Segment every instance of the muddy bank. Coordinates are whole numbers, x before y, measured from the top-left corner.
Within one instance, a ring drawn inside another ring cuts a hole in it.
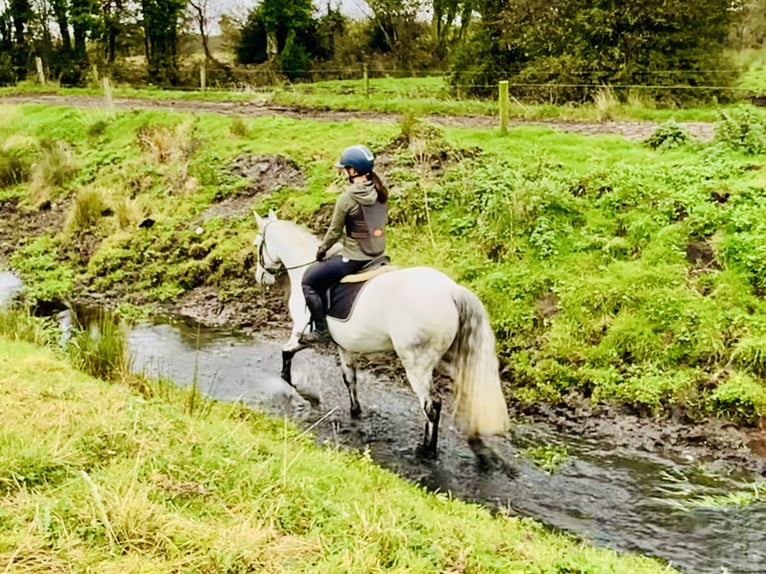
[[[213,102],[184,99],[148,99],[123,97],[113,99],[112,104],[115,109],[123,110],[140,109],[158,109],[172,111],[210,113],[226,115],[257,116],[278,116],[336,122],[359,120],[374,122],[395,123],[401,119],[401,114],[378,112],[328,110],[298,106],[282,106],[270,105],[259,100],[235,102]],[[542,126],[585,135],[619,135],[635,141],[645,140],[655,131],[660,123],[647,121],[613,121],[589,122],[550,120],[534,120],[514,119],[510,121],[510,126]],[[11,95],[0,95],[0,103],[16,104],[27,103],[42,103],[52,105],[63,105],[94,109],[106,109],[107,104],[104,98],[92,96],[67,96],[51,94],[15,94]],[[498,128],[498,119],[493,116],[433,114],[427,117],[428,121],[441,126],[475,128]],[[704,141],[711,141],[714,136],[713,124],[706,122],[680,122],[689,132],[691,136]]]

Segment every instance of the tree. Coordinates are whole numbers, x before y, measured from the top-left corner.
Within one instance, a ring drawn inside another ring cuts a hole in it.
[[[453,63],[452,83],[476,86],[475,92],[488,91],[501,79],[533,87],[518,89],[519,95],[566,101],[586,100],[602,85],[640,85],[653,87],[645,92],[658,98],[681,100],[711,94],[702,90],[671,91],[665,87],[680,84],[691,86],[728,86],[734,77],[722,71],[730,67],[725,62],[724,51],[733,17],[731,0],[700,0],[692,4],[681,0],[648,0],[639,4],[626,0],[518,0],[512,3],[496,0],[481,0],[478,5],[481,18],[476,34]],[[625,98],[626,91],[617,94]]]
[[[215,3],[211,0],[188,0],[188,7],[193,20],[197,27],[200,37],[206,61],[216,61],[210,49],[209,38],[209,25],[211,17],[216,17],[216,12],[214,8]]]
[[[477,4],[476,0],[432,0],[431,4],[432,16],[432,34],[436,49],[437,56],[441,59],[445,58],[447,54],[447,45],[462,41],[464,34],[471,22],[474,10]],[[460,23],[459,26],[455,26],[457,19]]]
[[[247,22],[242,30],[236,50],[237,59],[241,63],[262,63],[268,61],[272,63],[291,79],[304,75],[310,68],[311,46],[316,44],[316,23],[313,17],[313,7],[312,0],[295,0],[291,3],[280,0],[263,0],[263,2],[250,12]]]
[[[185,7],[185,0],[141,0],[141,9],[144,34],[145,51],[147,59],[149,78],[162,84],[175,84],[177,80],[177,49],[179,20]]]

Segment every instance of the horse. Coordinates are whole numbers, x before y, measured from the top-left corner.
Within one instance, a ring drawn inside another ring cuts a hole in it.
[[[417,451],[436,457],[441,403],[433,391],[433,373],[437,367],[454,380],[453,402],[456,422],[462,427],[473,450],[484,448],[481,437],[504,434],[509,424],[507,406],[501,387],[494,335],[484,306],[475,294],[436,269],[425,267],[395,267],[368,280],[359,293],[347,320],[327,319],[329,332],[339,351],[341,368],[350,401],[350,414],[354,419],[360,416],[361,408],[357,395],[357,357],[365,354],[394,352],[400,359],[410,386],[417,396],[426,420],[423,441]],[[291,360],[302,347],[299,337],[310,324],[310,317],[301,288],[301,279],[307,267],[314,263],[319,240],[305,228],[287,220],[279,220],[272,209],[266,218],[254,213],[258,229],[254,244],[258,254],[255,276],[256,283],[267,286],[275,283],[275,274],[285,268],[291,286],[288,307],[292,322],[291,336],[282,349],[282,378],[292,385]]]

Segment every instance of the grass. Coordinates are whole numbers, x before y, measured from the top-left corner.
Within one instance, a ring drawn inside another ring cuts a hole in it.
[[[476,115],[495,116],[499,115],[497,101],[465,97],[452,92],[442,76],[429,76],[416,78],[371,78],[368,86],[362,79],[322,81],[311,83],[259,88],[255,91],[199,90],[166,90],[117,86],[112,89],[113,97],[165,100],[178,99],[185,100],[247,102],[253,101],[280,106],[368,112],[382,112],[396,114],[415,113],[419,115]],[[673,120],[683,122],[717,120],[719,106],[660,108],[636,95],[623,102],[619,102],[602,90],[594,102],[580,105],[535,104],[512,100],[509,107],[509,115],[512,119],[591,122],[608,120],[661,121]],[[0,88],[0,95],[52,93],[101,99],[104,95],[101,88],[63,88],[23,83],[16,87]]]
[[[0,439],[0,560],[10,572],[183,572],[187,571],[348,572],[603,572],[648,573],[673,571],[650,559],[596,548],[544,530],[534,521],[493,514],[483,508],[424,491],[373,465],[363,453],[354,454],[314,444],[311,437],[283,421],[275,420],[235,404],[215,403],[209,410],[192,415],[186,410],[188,389],[168,390],[166,398],[144,398],[123,385],[110,385],[77,372],[45,349],[4,338],[0,339],[0,385],[4,395],[3,428]]]
[[[75,325],[67,342],[66,349],[71,362],[76,368],[96,378],[108,381],[121,382],[129,380],[132,374],[131,365],[128,349],[128,339],[129,325],[116,319],[110,314],[100,311],[91,321],[83,325]]]
[[[569,452],[567,447],[563,445],[542,445],[530,448],[525,450],[525,455],[532,460],[543,470],[549,474],[555,473],[558,468],[568,460],[569,456]]]
[[[615,136],[589,137],[537,126],[516,127],[503,137],[498,130],[430,127],[408,114],[399,125],[356,121],[334,123],[277,117],[235,118],[150,111],[120,112],[111,118],[103,112],[25,104],[1,108],[9,120],[0,127],[0,142],[15,138],[59,137],[69,143],[80,168],[71,182],[68,209],[75,214],[87,190],[101,190],[103,209],[88,209],[87,223],[34,238],[23,237],[10,261],[39,300],[63,297],[80,285],[126,303],[140,305],[170,301],[199,286],[214,289],[220,297],[263,301],[252,280],[254,226],[250,210],[275,208],[281,217],[309,224],[330,207],[343,183],[331,166],[342,148],[362,140],[385,158],[384,174],[391,185],[389,251],[398,265],[430,265],[444,271],[479,294],[492,319],[509,394],[519,401],[560,401],[574,390],[598,402],[615,402],[647,415],[658,415],[681,406],[692,417],[720,416],[751,425],[766,413],[766,362],[758,349],[766,334],[766,281],[763,168],[766,134],[752,108],[731,109],[717,128],[715,142],[698,142],[668,123],[646,145]],[[235,157],[286,155],[300,171],[304,184],[268,183],[269,189],[255,193],[250,188],[278,174],[275,167],[251,182],[230,170]],[[241,201],[241,210],[226,217],[208,215],[210,206]],[[23,197],[33,192],[24,183],[13,192]],[[138,225],[146,217],[155,223],[149,228]]]

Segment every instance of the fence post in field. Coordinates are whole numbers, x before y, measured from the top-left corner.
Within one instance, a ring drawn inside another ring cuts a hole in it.
[[[369,81],[368,64],[364,62],[363,67],[363,75],[365,90],[365,95],[368,99],[370,95],[370,86]]]
[[[203,61],[200,68],[200,88],[203,93],[206,89],[206,68],[205,61]]]
[[[507,133],[509,117],[509,81],[499,81],[499,101],[500,123],[501,134],[505,134]]]
[[[114,117],[114,107],[111,88],[109,78],[106,76],[103,77],[104,94],[107,108],[109,112],[110,117]]]
[[[38,80],[41,85],[45,85],[45,78],[42,60],[39,56],[35,56],[35,60],[37,75]]]

